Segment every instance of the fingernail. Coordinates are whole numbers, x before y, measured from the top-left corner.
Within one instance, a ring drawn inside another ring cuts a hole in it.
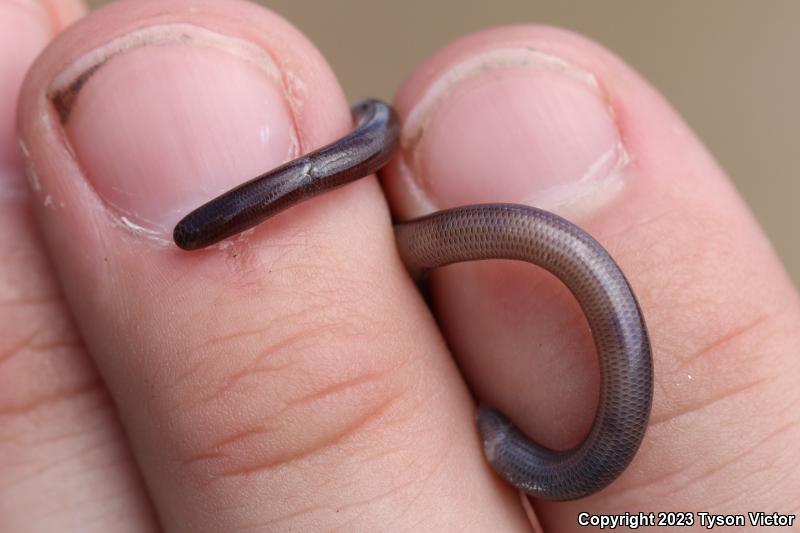
[[[121,37],[82,56],[54,79],[49,95],[61,121],[69,143],[87,179],[112,212],[129,228],[168,241],[174,224],[186,213],[218,194],[293,157],[298,147],[290,107],[284,96],[277,68],[267,53],[255,44],[187,24],[170,24],[144,28]]]
[[[31,1],[0,2],[0,173],[3,188],[25,185],[20,177],[21,159],[15,139],[15,127],[16,105],[21,83],[28,68],[40,51],[45,47],[51,36],[50,24],[45,11],[38,3]]]
[[[593,76],[572,66],[559,58],[526,48],[502,48],[481,54],[451,68],[433,83],[409,115],[404,126],[403,140],[418,185],[433,205],[440,208],[483,202],[517,202],[563,211],[573,207],[587,208],[609,199],[619,189],[618,170],[625,160],[625,155],[611,110]]]

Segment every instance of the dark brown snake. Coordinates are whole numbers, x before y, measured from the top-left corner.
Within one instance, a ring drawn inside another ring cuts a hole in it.
[[[528,206],[504,204],[485,204],[448,209],[394,226],[398,250],[408,270],[417,277],[434,268],[457,262],[499,258],[527,261],[549,270],[570,289],[586,314],[596,346],[601,370],[600,396],[593,425],[583,441],[569,450],[555,451],[532,442],[503,415],[489,406],[478,407],[477,423],[487,459],[500,476],[535,498],[565,500],[586,497],[613,482],[632,460],[641,443],[650,414],[653,391],[653,370],[650,343],[641,310],[624,274],[603,247],[586,232],[557,215]],[[356,129],[336,142],[287,163],[221,195],[188,214],[174,228],[174,243],[186,250],[200,249],[250,228],[294,204],[378,171],[391,157],[398,144],[399,128],[396,114],[386,103],[370,99],[353,106]]]

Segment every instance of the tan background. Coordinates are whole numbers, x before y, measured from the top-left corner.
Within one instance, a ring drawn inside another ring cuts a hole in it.
[[[768,232],[796,282],[800,285],[800,251],[797,234],[800,224],[800,114],[800,1],[694,0],[637,2],[632,0],[574,1],[495,0],[488,2],[454,0],[426,1],[330,0],[266,0],[261,2],[292,22],[314,41],[332,65],[351,100],[370,95],[388,99],[408,73],[440,46],[461,35],[495,24],[534,22],[563,26],[591,37],[617,53],[659,88],[690,123],[730,175]],[[106,0],[90,1],[91,6],[102,5]]]

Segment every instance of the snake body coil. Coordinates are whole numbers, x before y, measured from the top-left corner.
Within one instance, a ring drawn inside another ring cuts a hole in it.
[[[488,406],[479,407],[477,421],[487,458],[499,475],[528,494],[542,499],[565,500],[586,497],[613,482],[629,464],[639,448],[650,414],[653,390],[653,371],[650,344],[640,307],[623,273],[602,246],[584,231],[557,215],[527,206],[500,204],[485,204],[448,209],[394,226],[399,252],[411,274],[419,275],[431,269],[457,262],[497,258],[523,260],[544,267],[566,284],[581,305],[591,328],[600,363],[602,381],[595,420],[587,436],[576,447],[561,452],[547,449],[530,440],[502,414]],[[353,106],[356,129],[338,141],[266,173],[208,202],[182,219],[173,231],[176,245],[188,250],[202,248],[238,233],[299,202],[375,172],[388,161],[397,146],[399,129],[396,115],[388,105],[373,99]]]

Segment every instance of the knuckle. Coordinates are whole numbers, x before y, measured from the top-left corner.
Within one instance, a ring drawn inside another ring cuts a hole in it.
[[[391,354],[381,338],[382,325],[361,314],[339,301],[330,300],[323,295],[282,316],[279,327],[274,323],[222,334],[202,342],[200,362],[179,380],[173,393],[178,398],[175,418],[193,426],[207,428],[202,433],[188,429],[194,438],[175,447],[177,463],[192,475],[207,480],[257,475],[270,475],[283,467],[317,461],[322,455],[334,461],[348,454],[351,447],[374,437],[374,429],[385,427],[402,407],[401,399],[412,381],[408,361]]]
[[[61,412],[72,409],[75,404],[88,404],[108,408],[108,400],[103,386],[95,370],[86,356],[82,342],[75,331],[59,298],[30,301],[16,300],[12,312],[7,313],[3,325],[9,334],[0,334],[0,417],[22,418],[52,416],[54,411]]]

